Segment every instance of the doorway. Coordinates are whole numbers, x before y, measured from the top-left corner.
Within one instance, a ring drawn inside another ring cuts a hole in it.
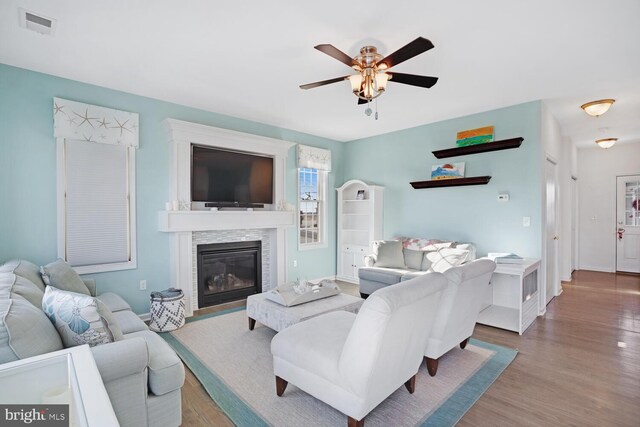
[[[578,269],[578,235],[577,230],[579,217],[578,216],[578,185],[576,177],[572,176],[571,179],[571,245],[571,269],[570,267],[571,274]]]
[[[617,176],[616,219],[617,223],[616,238],[616,271],[636,273],[640,273],[640,175]]]
[[[545,269],[546,273],[545,300],[545,305],[549,303],[556,295],[557,291],[558,275],[558,241],[557,218],[558,196],[557,162],[547,156],[545,164],[546,209],[546,213],[545,242],[546,250]]]

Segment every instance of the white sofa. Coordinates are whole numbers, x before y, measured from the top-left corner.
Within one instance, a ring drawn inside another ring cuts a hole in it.
[[[439,358],[459,344],[464,349],[473,332],[477,318],[481,310],[481,306],[490,290],[489,282],[496,267],[495,263],[488,259],[479,259],[461,266],[448,269],[444,274],[448,282],[440,300],[436,314],[433,328],[429,336],[425,352],[425,359],[429,374],[433,377],[437,371]]]
[[[391,241],[399,241],[402,245],[402,254],[396,258],[396,263],[380,263],[375,252],[364,257],[364,266],[358,269],[360,292],[363,298],[384,287],[399,283],[433,271],[442,272],[453,266],[472,261],[477,257],[474,245],[470,243],[460,243],[446,240],[406,237],[396,237]],[[441,262],[436,261],[436,265],[431,261],[436,258]],[[451,264],[446,261],[456,259]],[[459,254],[465,254],[461,260]],[[373,242],[374,249],[378,242]],[[438,257],[441,253],[442,257]]]
[[[367,299],[357,315],[345,312],[331,312],[292,326],[278,333],[271,342],[277,395],[282,396],[289,382],[348,416],[348,426],[363,426],[365,416],[395,391],[404,384],[412,394],[415,387],[415,376],[423,359],[424,352],[442,292],[448,282],[441,273],[432,273],[378,291]]]

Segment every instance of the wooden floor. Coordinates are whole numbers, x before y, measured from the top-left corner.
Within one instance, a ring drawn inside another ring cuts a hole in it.
[[[572,282],[563,284],[563,293],[549,304],[545,318],[540,318],[521,336],[514,333],[480,325],[476,327],[474,337],[484,341],[518,349],[519,353],[514,361],[460,421],[459,426],[640,426],[640,276],[579,271],[574,274]],[[187,378],[183,391],[183,426],[229,426],[233,425],[212,401],[191,373],[187,371]],[[244,305],[240,302],[201,311],[203,313]]]

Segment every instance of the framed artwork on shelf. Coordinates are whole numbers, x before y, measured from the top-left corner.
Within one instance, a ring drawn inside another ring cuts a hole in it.
[[[356,200],[364,200],[365,198],[365,190],[358,190],[357,193]]]
[[[464,161],[459,163],[448,163],[437,165],[432,166],[431,179],[434,180],[453,179],[460,178],[464,178],[465,174],[465,165]]]
[[[464,147],[472,145],[482,144],[492,142],[494,138],[494,126],[488,126],[480,128],[457,132],[456,145],[458,147]]]

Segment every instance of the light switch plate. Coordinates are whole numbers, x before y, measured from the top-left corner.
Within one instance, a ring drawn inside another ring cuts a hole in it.
[[[523,227],[530,227],[531,223],[531,218],[527,216],[524,216],[522,219],[522,223]]]

